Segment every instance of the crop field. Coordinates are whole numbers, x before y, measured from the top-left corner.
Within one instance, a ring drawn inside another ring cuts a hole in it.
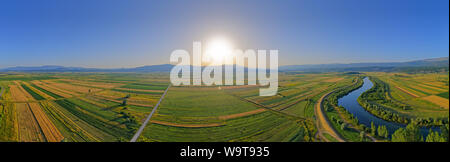
[[[191,86],[171,87],[156,113],[151,120],[151,124],[147,125],[140,139],[142,141],[315,141],[315,135],[317,131],[314,125],[314,106],[317,99],[326,92],[337,87],[343,86],[349,83],[353,80],[354,76],[337,74],[310,74],[292,75],[282,74],[280,78],[278,94],[274,96],[263,97],[259,95],[259,86]]]
[[[153,123],[145,128],[149,131],[145,131],[141,139],[143,141],[307,141],[310,133],[304,123],[293,121],[273,113],[269,112],[264,112],[251,115],[225,120],[223,125],[217,126],[216,125],[210,126],[198,127],[194,128],[168,125],[164,125],[159,123]]]
[[[323,94],[331,90],[351,83],[354,76],[348,75],[334,74],[311,74],[289,75],[284,75],[280,77],[278,93],[276,96],[264,97],[258,95],[259,91],[258,92],[259,87],[255,87],[238,89],[233,89],[227,90],[227,92],[240,98],[245,100],[273,110],[304,118],[312,118],[314,115],[313,107],[318,98]],[[329,79],[331,78],[340,78],[338,79]]]
[[[448,99],[449,84],[448,86],[449,81],[448,74],[416,74],[394,73],[370,73],[369,75],[373,76],[388,84],[390,92],[386,96],[394,102],[408,106],[408,109],[403,109],[390,106],[386,106],[404,115],[415,118],[415,117],[426,118],[448,118],[449,98]]]
[[[2,93],[0,97],[0,141],[45,142],[91,142],[114,141],[129,141],[159,100],[170,82],[167,73],[75,73],[31,74],[11,73],[0,76],[0,86]],[[339,141],[326,132],[319,136],[315,108],[322,97],[330,92],[353,84],[361,75],[338,73],[297,73],[280,73],[278,92],[275,96],[259,96],[259,89],[264,87],[251,85],[241,86],[171,86],[167,93],[138,140],[147,142],[190,141],[281,141],[299,142],[322,141]],[[386,97],[402,105],[410,105],[410,110],[386,106],[400,113],[415,117],[448,118],[448,75],[440,74],[373,73],[361,74],[378,78],[389,85],[390,89],[386,93]],[[349,141],[359,141],[360,134],[357,127],[341,129],[341,125],[344,120],[341,114],[335,110],[325,112],[331,124],[341,136]]]
[[[146,115],[150,112],[162,93],[160,87],[168,85],[168,80],[158,74],[150,74],[146,75],[136,74],[131,75],[125,74],[74,74],[19,74],[14,73],[1,76],[0,85],[2,91],[0,103],[0,141],[47,142],[58,142],[65,141],[69,142],[96,141],[128,141],[142,122]],[[140,83],[144,84],[141,87],[132,87]]]

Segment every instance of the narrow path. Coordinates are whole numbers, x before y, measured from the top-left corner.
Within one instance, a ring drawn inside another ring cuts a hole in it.
[[[315,108],[315,111],[317,119],[317,124],[319,136],[324,132],[321,131],[324,131],[331,135],[332,136],[337,140],[340,142],[345,142],[345,141],[333,127],[329,121],[323,109],[323,105],[322,104],[324,99],[329,95],[335,91],[331,91],[322,96],[318,101]]]
[[[287,113],[276,110],[266,107],[266,106],[256,102],[242,98],[236,95],[231,94],[227,93],[232,96],[233,96],[242,101],[250,103],[256,106],[267,110],[271,112],[286,116],[287,117],[289,117],[289,119],[293,119],[298,120],[298,119],[307,121],[311,121],[310,119],[289,114]]]
[[[167,92],[171,85],[169,83],[169,85],[166,89],[158,102],[155,106],[150,114],[149,114],[144,122],[135,134],[130,141],[131,142],[136,142],[139,137],[146,126],[150,120],[152,116],[157,109],[159,105],[165,96]]]

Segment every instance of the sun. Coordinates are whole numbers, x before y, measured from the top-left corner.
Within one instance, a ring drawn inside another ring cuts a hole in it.
[[[223,64],[225,60],[225,58],[231,56],[233,48],[230,42],[226,39],[222,37],[218,37],[211,40],[206,46],[206,56],[212,58],[211,63],[216,64]]]

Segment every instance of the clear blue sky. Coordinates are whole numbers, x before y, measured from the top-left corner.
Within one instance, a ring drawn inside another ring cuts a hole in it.
[[[446,57],[449,53],[449,0],[297,0],[293,1],[281,0],[268,1],[264,0],[219,1],[209,0],[198,1],[190,0],[141,0],[1,0],[0,5],[0,67],[54,65],[93,67],[130,67],[168,63],[170,54],[175,49],[191,49],[193,40],[204,41],[217,35],[223,35],[230,39],[236,47],[247,49],[279,49],[280,54],[279,65],[298,64],[367,62],[404,61],[437,57]]]

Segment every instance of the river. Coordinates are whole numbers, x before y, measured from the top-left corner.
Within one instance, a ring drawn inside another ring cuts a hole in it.
[[[399,128],[406,127],[406,125],[392,122],[386,121],[375,116],[368,112],[359,104],[357,100],[360,95],[364,92],[368,90],[373,87],[373,83],[370,81],[368,77],[365,77],[363,81],[364,81],[363,86],[351,92],[345,96],[338,99],[338,105],[343,107],[348,110],[347,111],[351,113],[356,117],[358,118],[359,122],[369,127],[371,126],[371,122],[373,122],[377,127],[381,125],[385,125],[387,128],[390,135],[394,132]],[[428,134],[429,128],[423,127],[420,132],[424,135],[424,140],[427,134]],[[434,131],[439,131],[439,128],[433,128]]]

